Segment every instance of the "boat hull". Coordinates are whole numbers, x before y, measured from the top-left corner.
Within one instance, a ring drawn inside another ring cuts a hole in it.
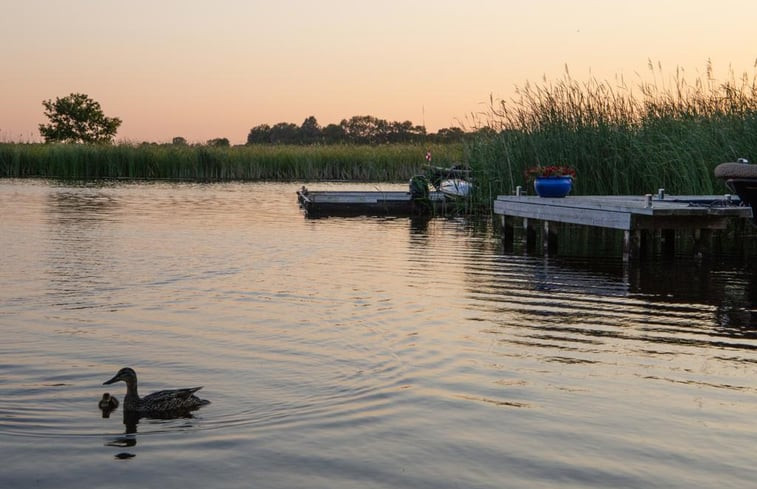
[[[346,216],[407,216],[445,214],[455,207],[442,192],[429,192],[428,198],[416,198],[408,191],[310,191],[304,188],[297,191],[298,204],[307,217]]]
[[[461,179],[449,179],[441,181],[439,188],[440,192],[450,197],[457,198],[465,198],[470,196],[473,186],[471,182]]]

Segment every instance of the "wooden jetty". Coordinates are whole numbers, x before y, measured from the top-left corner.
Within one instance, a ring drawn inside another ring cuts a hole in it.
[[[435,191],[430,191],[427,198],[421,199],[415,198],[409,191],[311,191],[303,186],[297,193],[297,201],[307,217],[346,216],[404,216],[427,215],[443,215],[465,209],[466,201],[462,200],[453,200],[441,192]]]
[[[752,217],[752,207],[741,205],[737,196],[666,196],[662,189],[657,195],[627,196],[570,196],[562,198],[546,198],[524,195],[498,196],[493,205],[494,214],[501,216],[505,243],[511,245],[514,238],[514,218],[522,219],[527,241],[536,239],[535,221],[542,221],[542,245],[546,253],[556,248],[557,240],[557,223],[566,223],[620,230],[624,231],[623,246],[623,260],[628,261],[633,256],[639,256],[642,244],[650,231],[659,232],[665,239],[667,246],[672,246],[676,230],[692,230],[695,238],[695,249],[703,250],[712,230],[725,229],[732,218],[747,219]]]

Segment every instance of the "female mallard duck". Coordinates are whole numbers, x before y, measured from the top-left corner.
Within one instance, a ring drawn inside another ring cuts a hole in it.
[[[193,394],[203,387],[159,391],[140,398],[138,394],[136,372],[131,368],[122,368],[111,380],[105,381],[104,385],[112,384],[118,381],[124,381],[127,386],[127,391],[123,405],[124,412],[135,412],[141,414],[168,412],[191,411],[211,402],[201,399]]]
[[[110,412],[116,409],[119,405],[119,401],[108,393],[104,393],[101,399],[98,404],[100,410]]]

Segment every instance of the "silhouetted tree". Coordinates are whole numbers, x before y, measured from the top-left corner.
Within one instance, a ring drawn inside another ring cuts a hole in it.
[[[174,145],[181,146],[185,146],[188,144],[186,139],[183,137],[174,137],[172,141],[173,146]]]
[[[455,127],[450,128],[443,128],[438,131],[433,135],[436,142],[444,143],[453,142],[457,142],[462,141],[466,134],[461,128]]]
[[[264,124],[253,127],[250,131],[247,138],[247,144],[258,144],[271,143],[271,127],[267,124]]]
[[[359,144],[373,144],[386,142],[388,133],[389,124],[384,120],[371,116],[354,116],[348,120],[341,120],[341,125],[346,135],[348,142]]]
[[[114,138],[118,128],[122,123],[121,119],[115,117],[111,118],[105,116],[99,103],[83,93],[71,93],[70,95],[54,100],[46,100],[42,102],[45,109],[44,114],[49,120],[49,124],[39,124],[40,133],[46,142],[83,143],[110,143]]]
[[[335,144],[342,143],[346,142],[346,135],[343,127],[339,124],[332,124],[334,123],[328,125],[322,129],[322,133],[323,139],[326,144]]]
[[[306,144],[313,144],[321,141],[323,137],[322,130],[315,117],[311,116],[304,120],[300,129],[300,142]]]
[[[424,126],[414,126],[411,121],[406,121],[402,122],[393,122],[389,124],[390,129],[388,135],[388,142],[394,143],[413,142],[419,142],[425,140],[426,131]]]
[[[299,129],[297,125],[292,123],[286,123],[282,122],[274,125],[270,131],[270,142],[277,144],[296,144],[298,141],[299,133]]]
[[[209,146],[216,147],[228,147],[230,146],[230,142],[228,138],[216,138],[208,140],[206,144]]]
[[[314,116],[308,116],[299,127],[292,123],[279,122],[272,127],[266,124],[253,127],[250,131],[247,138],[247,144],[314,144],[318,143],[331,144],[349,143],[358,144],[401,143],[432,141],[437,142],[461,142],[468,133],[459,128],[442,129],[436,134],[428,134],[425,127],[421,125],[413,125],[412,121],[396,122],[391,122],[372,116],[354,116],[349,119],[344,119],[338,124],[330,124],[322,128]]]

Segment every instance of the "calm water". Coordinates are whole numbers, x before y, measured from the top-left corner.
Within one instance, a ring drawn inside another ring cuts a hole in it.
[[[304,220],[295,202],[296,184],[122,184],[87,186],[0,180],[0,488],[188,487],[259,488],[632,488],[753,487],[757,476],[757,326],[753,312],[757,296],[757,273],[739,260],[692,261],[682,257],[624,269],[617,256],[598,259],[543,257],[505,252],[487,222],[363,218]],[[125,394],[125,385],[102,386],[123,365],[137,369],[142,394],[165,388],[205,385],[200,394],[213,402],[186,419],[143,420],[127,434],[120,409],[104,419],[96,405],[103,392]]]

